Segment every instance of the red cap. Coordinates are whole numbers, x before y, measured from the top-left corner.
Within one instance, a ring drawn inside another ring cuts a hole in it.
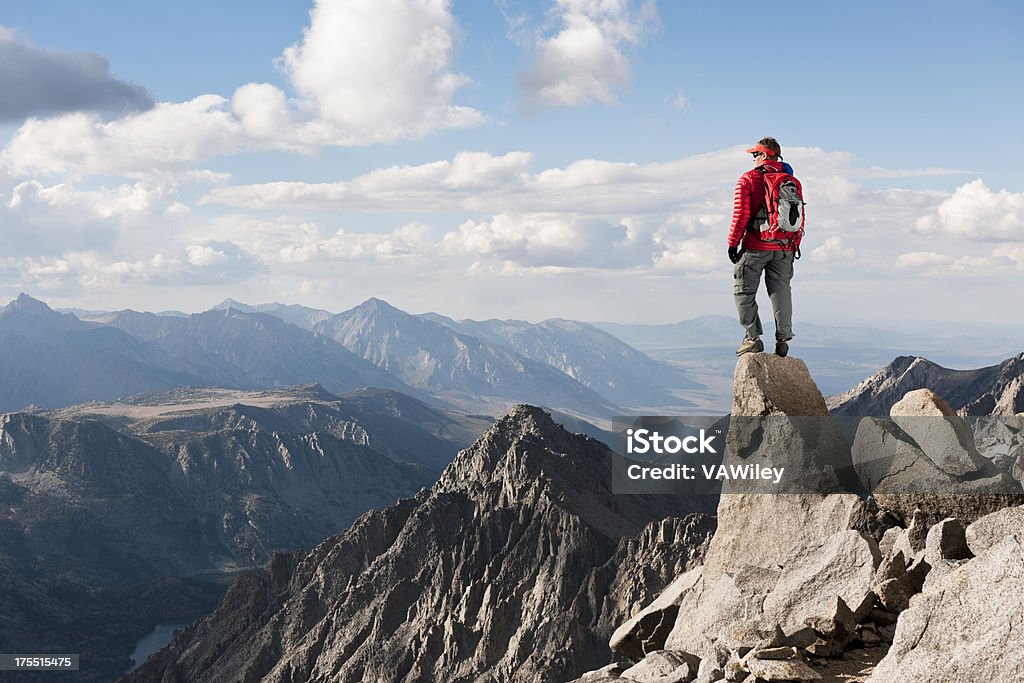
[[[772,150],[762,145],[759,144],[747,149],[746,153],[751,153],[759,152],[764,154],[769,157],[774,157],[778,155]]]

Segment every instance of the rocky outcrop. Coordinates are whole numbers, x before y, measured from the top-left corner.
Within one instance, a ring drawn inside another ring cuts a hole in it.
[[[848,447],[839,430],[829,419],[824,400],[803,362],[795,358],[781,358],[772,354],[746,354],[737,364],[734,384],[733,423],[730,427],[726,460],[742,455],[747,462],[761,457],[767,463],[791,462],[794,472],[809,472],[814,485],[826,485],[820,475],[834,472],[837,465],[850,464]],[[776,567],[798,543],[826,539],[835,532],[853,528],[865,528],[869,524],[868,511],[858,496],[850,494],[828,495],[817,493],[787,495],[768,494],[723,494],[718,506],[719,530],[710,549],[706,565],[709,570],[720,571],[751,564],[766,567]]]
[[[1024,616],[1024,550],[1018,527],[1017,533],[1007,535],[973,559],[946,574],[913,599],[908,609],[900,615],[892,645],[886,657],[879,663],[869,681],[880,683],[901,680],[942,681],[1018,681],[1024,679],[1024,639],[1019,632]]]
[[[877,497],[881,505],[894,501],[910,507],[882,511],[849,492],[822,496],[736,494],[723,487],[718,528],[704,565],[678,577],[666,592],[619,629],[611,643],[612,650],[635,661],[642,671],[654,648],[701,657],[695,682],[835,679],[842,667],[829,664],[855,651],[859,669],[846,669],[842,677],[860,680],[880,661],[871,681],[1020,681],[1024,665],[1019,653],[1024,642],[1015,626],[1024,622],[1024,601],[1017,599],[1023,574],[1020,506],[1020,497],[967,489],[989,477],[1004,486],[1016,484],[981,454],[969,425],[930,391],[915,391],[896,403],[890,420],[862,420],[850,460],[872,488],[878,483],[870,478],[921,470],[926,477],[937,473],[967,484],[939,496],[931,492]],[[813,383],[793,361],[751,354],[738,363],[735,413],[744,410],[769,416],[787,409],[810,413],[821,406],[813,398]],[[809,430],[793,418],[791,428],[775,425],[747,428],[733,416],[728,444],[753,458],[758,451],[808,454],[808,468],[816,468],[814,449],[803,450],[803,443],[819,444],[832,437],[828,426]],[[1015,428],[986,426],[982,433],[1001,444],[1016,438]],[[602,680],[629,680],[628,670],[604,670]],[[675,623],[664,643],[658,641],[664,620],[675,613]],[[651,663],[664,669],[664,657]]]
[[[801,361],[751,353],[737,364],[735,403],[723,461],[757,462],[784,459],[789,467],[803,466],[807,483],[839,485],[839,492],[751,493],[723,485],[715,536],[706,544],[711,526],[705,518],[681,515],[679,497],[613,495],[605,469],[612,454],[592,440],[558,430],[540,410],[521,406],[493,426],[474,446],[460,454],[432,489],[364,518],[308,555],[295,554],[278,560],[269,574],[243,580],[211,616],[195,624],[133,676],[132,680],[304,680],[670,682],[835,680],[835,662],[856,651],[861,670],[881,661],[873,680],[951,680],[970,680],[976,670],[992,681],[1016,680],[1022,659],[996,653],[1019,647],[1020,601],[1003,595],[1016,596],[1023,562],[1014,513],[974,504],[952,509],[946,500],[897,515],[881,510],[859,490],[844,489],[839,470],[852,470],[855,458]],[[981,455],[970,429],[935,396],[914,393],[885,421],[867,421],[880,443],[896,441],[940,471],[982,480],[993,462]],[[939,431],[922,431],[912,421],[931,409]],[[620,660],[609,665],[603,637]],[[974,653],[986,660],[970,670]]]
[[[793,633],[802,628],[807,620],[828,613],[836,597],[857,611],[863,610],[866,603],[870,609],[872,580],[882,557],[874,540],[860,532],[848,529],[837,533],[821,542],[803,544],[795,548],[781,563],[783,573],[763,602],[763,617],[768,623],[780,625],[786,633]]]
[[[806,664],[796,649],[777,660],[743,658],[751,652],[783,647],[811,648],[810,652],[843,647],[856,636],[858,626],[873,606],[872,582],[881,557],[874,533],[879,531],[871,511],[858,496],[850,493],[756,494],[730,492],[725,486],[718,508],[718,528],[703,567],[679,578],[667,592],[621,628],[611,646],[617,653],[636,659],[636,643],[622,636],[634,634],[647,652],[654,648],[696,655],[702,659],[700,680],[714,681],[714,676],[753,675],[754,669],[775,681],[784,674],[795,680],[807,673]],[[725,458],[785,460],[793,467],[816,474],[807,480],[821,483],[824,476],[834,475],[837,458],[842,459],[846,441],[829,419],[823,398],[800,360],[764,354],[748,354],[737,363],[733,412]],[[657,640],[663,619],[674,612],[676,620],[663,645]],[[645,628],[645,619],[659,628]]]
[[[615,625],[627,619],[637,601],[652,599],[675,575],[697,564],[713,527],[699,517],[680,517],[689,502],[675,496],[615,496],[610,489],[610,452],[600,442],[559,429],[541,409],[521,406],[499,421],[470,448],[459,454],[434,487],[383,511],[364,516],[349,530],[324,542],[308,556],[293,555],[294,570],[282,578],[282,589],[258,611],[245,608],[258,599],[243,585],[211,615],[188,629],[130,679],[209,681],[232,679],[275,681],[321,680],[350,681],[565,681],[608,661],[606,643]],[[267,595],[262,579],[251,589]]]
[[[828,398],[828,405],[834,415],[885,416],[889,414],[890,408],[908,392],[919,389],[929,389],[944,398],[958,414],[966,416],[1011,416],[1024,411],[1024,352],[997,365],[973,370],[953,370],[944,368],[921,357],[901,356],[874,375],[847,392]]]
[[[999,469],[1007,473],[1019,482],[1024,482],[1024,413],[1010,417],[980,417],[969,420],[973,431],[975,443],[982,455],[989,460]]]

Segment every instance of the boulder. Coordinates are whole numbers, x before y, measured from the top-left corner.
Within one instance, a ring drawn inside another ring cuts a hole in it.
[[[585,673],[581,676],[569,683],[611,683],[623,681],[621,674],[625,668],[621,664],[613,663],[599,669]]]
[[[963,525],[956,518],[946,518],[932,527],[927,534],[924,555],[925,560],[935,567],[940,560],[955,560],[968,559],[973,556],[968,546]]]
[[[695,683],[711,683],[724,679],[724,669],[730,658],[731,652],[721,644],[717,644],[706,657],[702,658],[698,670],[698,675]]]
[[[902,530],[900,527],[891,527],[886,529],[879,543],[879,549],[883,557],[891,556],[896,542],[900,537]]]
[[[1018,533],[1006,537],[927,587],[900,616],[892,645],[869,679],[876,683],[919,680],[938,681],[1018,681],[1024,669],[1021,625],[1024,621],[1024,534]]]
[[[732,414],[742,416],[780,415],[795,416],[825,416],[830,415],[824,398],[814,383],[804,362],[791,356],[785,358],[769,354],[746,354],[739,359],[735,370]]]
[[[763,596],[744,594],[737,586],[732,576],[721,573],[713,582],[703,576],[692,589],[684,594],[674,626],[665,643],[665,649],[686,651],[703,658],[713,655],[715,642],[726,628],[738,621],[759,616]]]
[[[923,554],[925,548],[928,532],[931,526],[928,522],[928,517],[921,509],[915,509],[910,516],[910,522],[905,530],[900,531],[893,546],[893,550],[902,552],[908,564]]]
[[[829,616],[819,616],[807,618],[806,622],[816,634],[815,640],[805,648],[808,653],[820,657],[835,657],[840,655],[855,636],[858,622],[870,610],[862,607],[864,614],[857,614],[847,606],[841,597],[833,597]],[[870,601],[866,606],[870,608]]]
[[[724,668],[724,677],[726,681],[733,682],[746,681],[748,672],[741,658],[737,653],[733,652],[731,655]]]
[[[935,442],[930,447],[933,451],[942,450],[938,444],[945,443],[948,451],[963,450],[944,420],[953,418],[921,417],[903,417],[900,422],[878,418],[865,418],[859,423],[851,450],[853,468],[865,488],[873,494],[880,507],[905,520],[919,509],[931,522],[949,516],[967,516],[973,518],[1012,503],[1008,498],[1019,490],[1019,484],[1008,474],[1000,470],[979,455],[980,464],[965,475],[952,473],[943,469],[930,454],[907,430],[915,431],[922,440]]]
[[[877,597],[880,604],[891,613],[899,613],[908,607],[910,598],[921,590],[926,571],[919,571],[928,566],[921,560],[914,572],[908,571],[908,564],[902,550],[897,550],[894,555],[884,558],[875,575],[873,592]]]
[[[904,572],[901,576],[885,580],[874,586],[874,592],[883,608],[894,613],[899,613],[906,609],[909,605],[910,598],[921,590],[923,584],[915,584],[911,579],[910,575]]]
[[[955,477],[960,477],[980,471],[990,463],[978,452],[971,428],[943,399],[927,389],[919,389],[908,393],[891,408],[890,416],[896,424],[913,439],[929,459],[942,471]]]
[[[854,610],[860,610],[866,604],[863,617],[870,608],[875,572],[882,558],[875,541],[861,532],[848,529],[837,532],[827,539],[806,544],[794,550],[782,563],[783,575],[763,602],[764,619],[771,623],[778,623],[787,631],[799,629],[809,618],[829,616],[837,596]]]
[[[866,624],[859,627],[857,631],[857,638],[864,647],[872,647],[881,643],[882,639],[878,633],[876,627],[871,624]]]
[[[888,580],[898,578],[906,573],[908,563],[902,550],[896,550],[894,554],[888,556],[884,556],[876,571],[873,581],[876,585]]]
[[[1004,537],[1024,530],[1024,506],[1017,506],[1003,509],[985,516],[968,525],[965,531],[965,538],[970,551],[976,555],[982,553],[1000,542]]]
[[[758,659],[774,659],[778,660],[785,659],[792,659],[798,656],[797,648],[791,647],[772,647],[754,650],[752,657]]]
[[[741,656],[754,649],[768,649],[782,646],[788,644],[788,639],[778,624],[769,625],[761,619],[745,619],[730,624],[722,630],[718,636],[716,644],[736,652]]]
[[[692,589],[701,577],[702,569],[698,567],[679,576],[650,604],[617,628],[610,639],[609,647],[614,653],[627,657],[635,662],[642,660],[647,653],[663,649],[665,642],[675,623],[680,604],[686,592]]]
[[[1017,460],[1024,454],[1024,436],[1021,432],[1016,418],[1008,417],[985,416],[974,418],[971,423],[976,445],[983,456],[994,463],[997,467],[1011,473]]]
[[[868,513],[864,502],[853,494],[820,495],[816,494],[727,494],[722,496],[718,509],[718,529],[710,545],[705,561],[705,573],[712,575],[725,571],[736,572],[745,565],[754,564],[766,568],[777,568],[795,548],[810,542],[823,541],[836,532],[851,529],[864,529],[869,526]]]
[[[641,661],[623,672],[622,677],[641,683],[689,683],[696,677],[700,663],[700,659],[688,653],[658,650],[650,653]]]
[[[821,680],[822,676],[804,662],[798,659],[779,660],[751,658],[745,662],[750,673],[759,681],[804,681]]]

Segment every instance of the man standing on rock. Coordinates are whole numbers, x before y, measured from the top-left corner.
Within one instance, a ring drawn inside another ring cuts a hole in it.
[[[779,143],[773,137],[764,137],[753,147],[745,150],[753,156],[755,167],[740,177],[735,189],[733,217],[728,238],[728,255],[734,266],[734,295],[741,325],[746,329],[745,338],[735,354],[763,351],[762,328],[755,295],[763,272],[776,323],[776,355],[787,356],[788,342],[792,337],[792,299],[790,283],[802,233],[802,188],[792,176],[792,166],[783,162]],[[774,230],[768,231],[769,214],[778,211],[778,206],[768,206],[766,187],[777,185],[779,180],[794,181],[799,201],[799,232],[783,233]],[[764,239],[785,234],[787,239]]]

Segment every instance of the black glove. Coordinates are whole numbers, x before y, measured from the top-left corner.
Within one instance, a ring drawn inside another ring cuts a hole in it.
[[[737,246],[730,246],[728,249],[728,256],[730,260],[733,264],[736,264],[740,258]]]

